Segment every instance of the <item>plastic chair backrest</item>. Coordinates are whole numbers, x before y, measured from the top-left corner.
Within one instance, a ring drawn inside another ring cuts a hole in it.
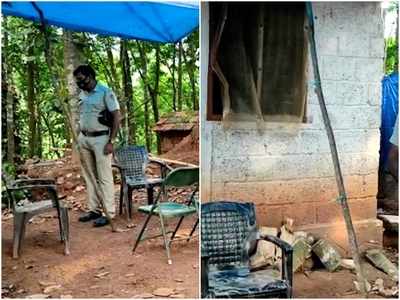
[[[120,166],[125,177],[126,176],[136,178],[145,178],[145,170],[147,166],[148,160],[148,153],[145,146],[135,146],[131,145],[129,146],[124,146],[116,150],[114,154],[119,166]]]
[[[223,201],[205,203],[201,205],[201,253],[202,257],[207,257],[210,265],[217,265],[221,267],[232,265],[237,266],[248,266],[249,259],[246,246],[246,242],[251,235],[256,232],[256,223],[255,212],[253,203],[243,203]]]
[[[199,182],[199,168],[197,167],[189,167],[185,168],[179,168],[175,169],[169,173],[165,179],[164,184],[165,187],[183,187],[190,186]]]

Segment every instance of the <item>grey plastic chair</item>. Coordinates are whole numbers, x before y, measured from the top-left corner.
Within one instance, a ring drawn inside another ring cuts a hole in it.
[[[13,252],[13,258],[18,258],[20,254],[20,250],[23,238],[24,238],[26,225],[30,219],[36,215],[56,209],[57,213],[60,231],[60,238],[64,245],[64,255],[70,255],[69,225],[68,209],[58,197],[55,180],[51,179],[24,179],[9,181],[2,173],[2,178],[3,184],[6,189],[7,195],[12,204],[14,219]],[[44,200],[35,198],[31,193],[38,190],[46,190],[49,198]],[[23,192],[27,199],[17,202],[15,195],[18,192]]]
[[[150,160],[161,167],[161,178],[147,178],[145,173],[147,166],[150,161],[145,146],[124,146],[118,149],[114,152],[115,164],[112,165],[118,168],[121,174],[121,190],[120,197],[119,214],[122,214],[123,206],[127,211],[127,217],[129,221],[132,217],[132,193],[134,189],[147,188],[148,204],[153,204],[153,190],[155,186],[161,186],[167,171],[168,166],[157,160]]]
[[[202,298],[292,298],[292,246],[274,236],[262,235],[257,231],[254,204],[223,201],[206,203],[201,205],[201,258],[202,262],[201,287]],[[273,243],[282,249],[282,273],[280,278],[270,270],[262,270],[251,272],[249,266],[249,255],[256,250],[257,241],[262,239]]]

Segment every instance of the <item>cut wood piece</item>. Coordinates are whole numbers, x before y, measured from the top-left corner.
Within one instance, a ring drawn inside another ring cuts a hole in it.
[[[322,263],[326,268],[328,270],[331,272],[335,271],[340,265],[341,261],[341,257],[338,251],[330,244],[325,240],[321,238],[318,242],[313,245],[312,250],[318,257]]]
[[[299,238],[294,242],[293,247],[293,272],[296,272],[299,268],[305,264],[306,259],[310,258],[311,254],[312,247],[308,244],[305,238]]]
[[[372,264],[377,268],[381,270],[387,274],[392,277],[393,280],[398,281],[398,272],[396,267],[382,252],[382,250],[378,249],[370,249],[366,251],[365,255]]]

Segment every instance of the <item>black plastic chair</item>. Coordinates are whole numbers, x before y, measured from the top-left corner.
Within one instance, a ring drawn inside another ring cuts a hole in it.
[[[112,166],[119,168],[121,175],[121,186],[119,210],[119,214],[122,214],[123,208],[124,206],[127,211],[127,217],[129,221],[132,217],[132,193],[134,189],[146,188],[148,196],[148,204],[153,204],[153,190],[155,186],[161,186],[164,178],[168,169],[167,165],[160,161],[151,159],[151,162],[159,165],[161,169],[161,178],[147,178],[145,173],[147,166],[150,161],[145,146],[123,146],[115,151],[114,156],[115,162]]]
[[[20,253],[21,244],[25,234],[25,227],[29,220],[36,215],[56,209],[59,223],[61,241],[64,242],[64,255],[70,255],[69,244],[69,224],[68,209],[58,197],[55,180],[51,179],[31,179],[7,180],[5,176],[2,173],[2,178],[3,184],[6,189],[7,195],[12,204],[14,224],[13,247],[13,258],[18,258]],[[47,194],[50,199],[37,199],[33,196],[32,191],[46,190]],[[15,196],[16,192],[23,192],[25,199],[18,202]]]
[[[201,245],[202,267],[202,298],[292,298],[292,247],[287,243],[274,236],[262,235],[257,231],[254,207],[253,203],[243,203],[222,201],[206,203],[201,205]],[[281,278],[277,278],[275,274],[268,269],[251,272],[249,268],[249,255],[256,250],[257,241],[261,239],[272,242],[282,249],[282,263]]]
[[[182,238],[176,238],[176,234],[184,218],[189,215],[196,214],[198,211],[198,203],[196,200],[196,195],[198,191],[199,173],[199,168],[178,168],[170,172],[163,183],[163,187],[165,194],[161,189],[153,205],[140,206],[137,210],[148,215],[136,240],[133,250],[133,253],[141,241],[162,236],[164,240],[164,245],[167,253],[168,263],[171,264],[172,262],[170,254],[170,245],[173,241],[182,240]],[[185,203],[178,203],[174,201],[173,197],[168,197],[168,193],[171,187],[179,188],[184,187],[191,187],[192,191]],[[144,238],[144,234],[151,217],[155,215],[159,217],[161,230],[161,234],[156,235]],[[165,220],[171,218],[179,218],[179,220],[173,231],[167,231]],[[198,224],[198,218],[188,237],[183,238],[189,241],[193,234]],[[168,234],[172,235],[168,238]]]

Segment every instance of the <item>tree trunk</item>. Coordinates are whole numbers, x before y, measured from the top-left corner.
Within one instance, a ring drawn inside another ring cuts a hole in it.
[[[40,115],[41,116],[43,120],[45,125],[46,125],[49,135],[50,143],[49,143],[54,150],[53,150],[57,156],[57,158],[60,158],[60,154],[57,149],[57,145],[55,141],[54,135],[52,127],[49,122],[48,118],[46,117],[44,113]]]
[[[28,49],[28,54],[29,60],[26,65],[27,79],[27,102],[29,114],[29,137],[28,148],[29,146],[28,153],[29,157],[33,157],[36,153],[36,147],[35,149],[36,141],[36,113],[35,96],[34,79],[35,69],[35,65],[33,60],[34,54],[34,50],[31,46]],[[33,38],[33,36],[30,37]]]
[[[3,32],[3,47],[4,51],[2,53],[2,108],[5,103],[5,109],[2,115],[5,114],[5,123],[3,135],[7,138],[6,157],[7,161],[14,164],[15,152],[15,142],[14,133],[15,129],[14,118],[14,97],[11,90],[11,78],[10,74],[11,68],[8,66],[6,57],[8,49],[8,35],[6,29]],[[7,25],[7,18],[3,19],[3,23],[5,29]]]
[[[182,111],[182,42],[179,42],[178,62],[178,101],[177,99],[178,107],[178,111]]]
[[[176,97],[177,91],[176,93],[175,79],[176,59],[176,44],[174,44],[173,47],[173,60],[171,76],[172,74],[172,80],[173,98],[173,110],[176,111],[177,111],[176,101]]]
[[[152,105],[154,116],[154,120],[156,124],[159,120],[158,101],[159,88],[160,70],[160,47],[158,44],[156,47],[156,58],[155,79],[154,94],[152,98]],[[157,134],[157,153],[161,155],[161,144],[159,134]]]
[[[197,97],[196,86],[196,81],[194,71],[194,66],[193,64],[188,62],[186,54],[184,50],[182,52],[183,59],[185,64],[187,68],[190,81],[191,89],[191,93],[192,107],[195,111],[199,109]],[[193,61],[195,61],[195,57],[192,57]],[[195,51],[194,54],[195,56]]]
[[[74,33],[67,30],[63,30],[64,54],[64,74],[66,82],[69,98],[69,107],[71,112],[71,116],[73,121],[74,130],[77,131],[79,122],[79,115],[78,100],[80,91],[76,84],[74,79],[73,72],[78,66],[84,62],[84,57],[82,49],[76,44],[73,40]],[[79,163],[79,157],[76,151],[75,147],[72,147],[72,159],[74,163]],[[72,144],[70,139],[71,135],[68,131],[69,127],[66,125],[65,129],[67,134],[66,136],[67,140],[67,145]]]
[[[148,90],[146,87],[146,83],[144,82],[143,81],[144,88],[144,92],[143,90],[144,96],[144,128],[146,147],[147,148],[149,152],[151,152],[152,140],[152,134],[150,128],[149,111],[149,107],[148,103],[150,98]],[[147,59],[145,54],[143,54],[140,61],[142,72],[143,77],[146,78],[147,76]]]
[[[128,53],[128,44],[126,40],[121,40],[121,54],[122,68],[123,80],[124,96],[126,100],[126,106],[129,132],[128,137],[128,144],[136,144],[136,127],[134,115],[133,95],[132,80],[130,70],[131,70],[130,59]]]

